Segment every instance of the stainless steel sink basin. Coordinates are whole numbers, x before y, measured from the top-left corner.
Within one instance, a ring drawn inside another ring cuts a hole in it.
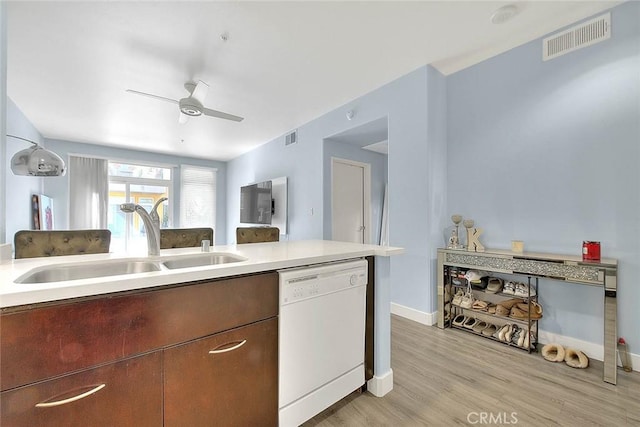
[[[99,263],[89,263],[62,265],[42,268],[28,273],[17,279],[15,283],[43,283],[82,279],[111,276],[149,272],[161,270],[161,266],[156,262],[141,260],[127,260],[125,261],[106,261]]]
[[[237,255],[226,253],[201,253],[203,254],[192,255],[188,255],[167,260],[161,263],[168,269],[176,269],[206,266],[231,263],[245,261],[246,258]]]

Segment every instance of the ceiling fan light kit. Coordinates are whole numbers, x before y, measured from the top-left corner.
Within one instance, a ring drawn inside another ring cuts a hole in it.
[[[62,158],[55,153],[44,148],[35,142],[18,136],[7,134],[7,136],[32,143],[33,147],[21,150],[14,154],[11,160],[11,169],[14,175],[23,176],[51,177],[52,176],[64,176],[66,172],[66,167]]]
[[[180,112],[179,123],[183,124],[187,122],[188,117],[195,117],[203,115],[213,117],[239,122],[243,120],[243,117],[237,116],[219,111],[206,108],[202,105],[210,87],[202,81],[198,81],[198,83],[188,82],[184,84],[185,89],[189,92],[189,96],[178,100],[129,89],[126,90],[128,92],[149,97],[160,100],[178,104]]]

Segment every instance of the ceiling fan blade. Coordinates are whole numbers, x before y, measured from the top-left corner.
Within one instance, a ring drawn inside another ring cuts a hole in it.
[[[230,120],[238,122],[239,122],[245,119],[242,117],[210,109],[206,108],[202,108],[202,114],[213,117]]]
[[[126,92],[134,93],[135,94],[144,96],[160,100],[171,102],[177,104],[178,104],[178,101],[176,100],[160,96],[147,93],[129,89],[126,89]]]
[[[179,117],[179,121],[178,119],[179,124],[184,124],[188,121],[189,117],[189,116],[181,112],[180,111]]]
[[[207,95],[209,89],[209,85],[200,80],[199,80],[192,93],[191,96],[202,104],[204,104],[204,101]]]

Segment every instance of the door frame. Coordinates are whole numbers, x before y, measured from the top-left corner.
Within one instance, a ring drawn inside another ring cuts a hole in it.
[[[331,235],[333,239],[334,209],[334,194],[333,190],[334,182],[334,167],[335,163],[340,163],[363,168],[364,175],[363,180],[363,218],[365,230],[364,231],[364,244],[371,244],[371,166],[370,164],[332,156],[331,160]]]

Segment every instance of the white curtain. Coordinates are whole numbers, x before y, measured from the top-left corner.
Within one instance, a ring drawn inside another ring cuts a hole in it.
[[[108,202],[108,160],[104,159],[71,156],[68,169],[70,186],[69,191],[69,229],[107,229]]]

